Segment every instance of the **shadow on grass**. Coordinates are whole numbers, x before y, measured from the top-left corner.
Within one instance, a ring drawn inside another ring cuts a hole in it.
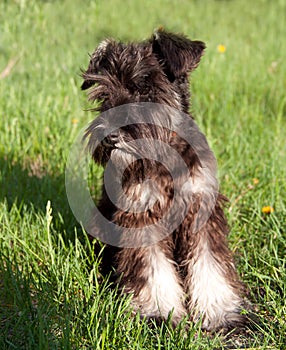
[[[5,249],[1,249],[2,245],[0,237],[0,349],[70,349],[69,330],[70,317],[73,311],[65,300],[58,302],[53,299],[58,287],[54,280],[53,269],[48,266],[48,260],[43,263],[32,254],[30,263],[25,262],[29,253],[25,252],[26,246],[22,246],[20,250],[14,249],[13,239],[6,244]],[[73,216],[68,203],[65,190],[65,174],[51,175],[43,166],[35,167],[35,163],[26,165],[16,162],[9,156],[0,157],[0,202],[7,202],[8,217],[12,208],[16,205],[21,218],[31,209],[31,212],[45,219],[47,202],[51,201],[53,220],[53,227],[52,234],[59,234],[67,244],[67,251],[73,252],[76,246],[75,239],[78,238],[82,241],[83,247],[87,247],[88,243],[80,225]],[[3,225],[3,236],[6,230]],[[28,250],[30,242],[26,242]],[[69,253],[63,252],[63,257]],[[45,228],[38,227],[44,232]]]
[[[68,328],[71,312],[68,308],[67,304],[63,303],[64,312],[58,312],[56,303],[52,299],[51,285],[48,283],[44,283],[40,291],[33,287],[35,284],[31,275],[24,273],[14,264],[7,258],[0,259],[0,301],[1,305],[0,310],[0,345],[1,349],[51,349],[68,348],[69,339]]]
[[[9,211],[13,205],[17,206],[20,212],[24,206],[31,208],[37,213],[45,215],[47,202],[50,201],[52,206],[55,228],[65,232],[69,239],[72,239],[75,225],[81,231],[81,227],[74,217],[67,200],[65,189],[65,173],[60,173],[54,176],[45,169],[43,164],[37,160],[25,165],[15,162],[9,155],[5,157],[0,157],[0,167],[1,171],[0,184],[0,201],[7,201]]]

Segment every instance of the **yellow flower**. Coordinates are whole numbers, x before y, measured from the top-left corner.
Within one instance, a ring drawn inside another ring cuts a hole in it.
[[[266,214],[269,214],[274,212],[274,208],[270,206],[266,206],[262,207],[262,212]]]
[[[220,53],[224,53],[226,51],[226,47],[222,44],[219,44],[217,47],[217,51]]]
[[[259,183],[259,179],[255,178],[253,178],[253,184],[256,185]]]
[[[79,120],[75,118],[72,119],[72,124],[74,124],[74,125],[78,123]]]

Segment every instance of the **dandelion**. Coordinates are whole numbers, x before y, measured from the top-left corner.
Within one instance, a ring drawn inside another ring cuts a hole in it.
[[[274,212],[274,208],[270,206],[266,206],[262,207],[262,212],[265,214],[269,214]]]
[[[217,47],[217,51],[220,53],[225,53],[226,49],[226,48],[223,44],[219,44]]]
[[[259,183],[259,179],[255,178],[253,178],[253,184],[256,185]]]
[[[76,125],[77,124],[79,120],[75,118],[72,119],[72,124]]]

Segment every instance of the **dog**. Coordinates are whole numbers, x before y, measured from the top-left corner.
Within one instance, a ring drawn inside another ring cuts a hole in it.
[[[124,292],[132,295],[132,306],[142,317],[164,320],[171,319],[175,326],[186,316],[193,322],[201,322],[201,327],[208,331],[241,327],[248,321],[242,311],[245,307],[245,288],[238,276],[227,240],[229,229],[223,209],[227,200],[218,190],[216,175],[216,160],[205,138],[195,126],[190,110],[190,94],[189,75],[198,65],[206,47],[203,42],[190,40],[186,36],[159,29],[147,40],[137,43],[124,43],[109,39],[102,41],[91,56],[88,68],[82,73],[83,81],[81,88],[89,91],[89,100],[97,104],[93,109],[101,114],[89,125],[85,135],[93,161],[105,167],[109,163],[110,182],[115,200],[111,199],[104,182],[102,190],[102,197],[98,205],[99,212],[109,221],[122,230],[115,244],[107,246],[108,255],[107,263],[114,266],[118,282]],[[120,117],[130,119],[126,125],[110,128],[112,122],[106,121],[105,114],[115,110],[114,119]],[[92,221],[92,235],[100,237],[101,226],[96,214]],[[137,146],[131,141],[142,140],[147,144],[144,152]],[[162,228],[161,219],[169,212],[168,228]],[[185,178],[179,168],[178,157],[187,169]],[[147,116],[145,122],[139,118],[141,103]],[[133,242],[129,247],[127,242],[133,233],[132,229],[140,229],[132,236]],[[156,142],[167,145],[159,154]],[[157,155],[148,158],[148,152]],[[172,156],[173,149],[179,156]],[[137,205],[130,206],[129,200]],[[118,191],[117,186],[121,186],[122,190]],[[187,137],[191,134],[190,143]]]

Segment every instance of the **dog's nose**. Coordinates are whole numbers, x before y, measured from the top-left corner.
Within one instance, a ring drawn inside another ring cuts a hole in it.
[[[118,144],[118,135],[116,133],[112,133],[108,135],[103,139],[103,141],[102,142],[105,147],[109,147],[116,148],[115,146],[117,142]]]

